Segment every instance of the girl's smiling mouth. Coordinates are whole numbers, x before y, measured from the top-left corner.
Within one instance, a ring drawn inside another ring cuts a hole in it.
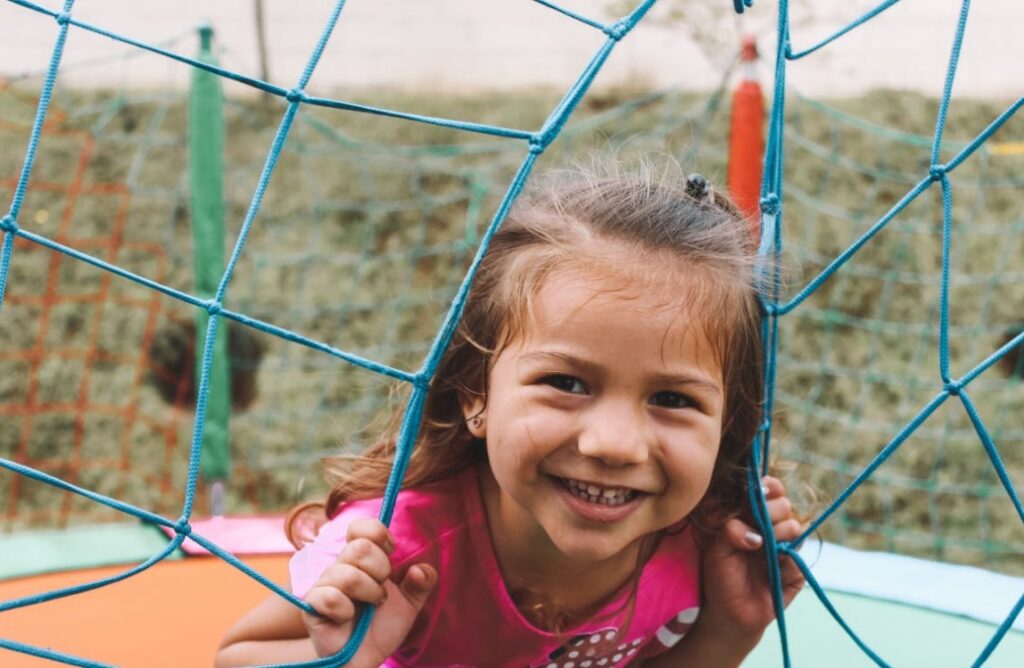
[[[551,476],[550,480],[567,506],[577,515],[587,520],[600,523],[613,523],[622,520],[636,509],[646,494],[634,489],[623,487],[603,487],[590,483],[573,479]]]

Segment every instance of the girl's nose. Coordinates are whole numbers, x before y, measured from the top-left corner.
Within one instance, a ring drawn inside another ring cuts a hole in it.
[[[641,464],[647,461],[650,450],[650,429],[641,416],[633,409],[594,406],[594,410],[585,423],[578,436],[578,449],[581,454],[600,460],[608,466],[621,466]]]

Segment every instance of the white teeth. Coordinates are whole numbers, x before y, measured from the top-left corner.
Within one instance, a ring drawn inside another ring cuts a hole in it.
[[[632,499],[636,494],[628,488],[603,488],[593,484],[566,478],[562,480],[574,495],[594,503],[605,505],[620,505]]]

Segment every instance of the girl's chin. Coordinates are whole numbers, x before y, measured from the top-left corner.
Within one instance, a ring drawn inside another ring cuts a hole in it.
[[[586,564],[596,564],[608,561],[627,553],[632,557],[634,553],[633,548],[639,543],[637,538],[630,539],[618,538],[610,536],[596,536],[589,532],[578,532],[570,530],[559,530],[559,536],[553,536],[549,533],[553,543],[560,553],[570,560]]]

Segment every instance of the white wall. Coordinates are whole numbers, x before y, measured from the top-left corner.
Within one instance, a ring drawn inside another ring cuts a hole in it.
[[[601,33],[528,0],[349,0],[309,89],[322,95],[353,87],[382,86],[421,91],[453,91],[544,86],[565,89],[605,38]],[[960,0],[903,0],[878,18],[815,55],[792,65],[790,80],[807,94],[823,96],[855,94],[872,87],[899,87],[939,95],[960,5]],[[730,47],[697,46],[684,27],[722,45],[735,44],[738,33],[748,30],[760,35],[763,54],[771,54],[777,1],[757,0],[741,20],[733,15],[730,0],[690,0],[689,24],[642,26],[616,49],[597,86],[681,87],[706,89],[715,85]],[[205,19],[215,27],[226,67],[257,76],[253,0],[78,0],[73,16],[150,43],[187,33]],[[1024,4],[1007,0],[974,2],[956,87],[957,95],[1014,98],[1024,93]],[[125,45],[73,28],[63,62],[67,64],[66,85],[150,87],[185,84],[189,68],[149,55],[95,67],[79,68],[74,64],[133,51]],[[289,88],[296,80],[334,3],[329,0],[265,0],[272,81]],[[44,70],[58,29],[54,20],[0,0],[0,77]],[[873,0],[794,0],[794,46],[806,46],[878,2]],[[563,0],[564,5],[603,20],[608,0]],[[189,37],[173,48],[192,54],[196,39]],[[57,0],[37,0],[46,7],[58,8]],[[762,62],[762,78],[767,79],[770,62]]]

